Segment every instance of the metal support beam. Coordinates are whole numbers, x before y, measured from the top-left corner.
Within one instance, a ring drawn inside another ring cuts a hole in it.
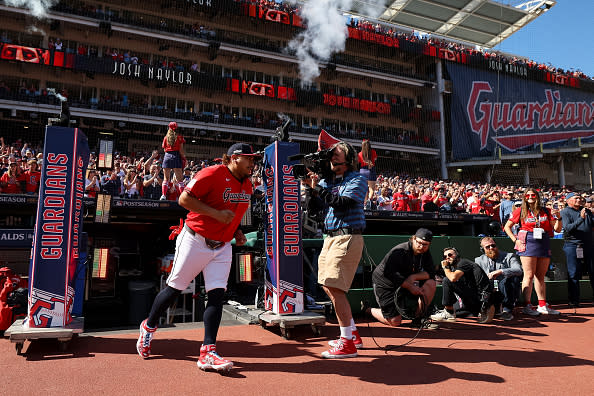
[[[564,161],[564,157],[560,155],[558,162],[558,174],[559,186],[561,187],[566,185],[565,176]]]
[[[444,79],[442,73],[442,63],[441,59],[437,59],[436,67],[438,72],[436,73],[438,86],[438,107],[441,114],[440,121],[440,133],[439,137],[440,145],[440,159],[441,179],[448,179],[448,175],[446,163],[445,119],[444,104],[444,98],[445,84]]]

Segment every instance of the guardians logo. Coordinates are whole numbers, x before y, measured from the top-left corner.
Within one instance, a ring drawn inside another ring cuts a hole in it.
[[[226,188],[223,194],[223,198],[224,202],[238,203],[242,203],[250,202],[250,200],[251,196],[242,191],[241,193],[231,193],[231,188]]]
[[[589,103],[585,101],[575,102],[563,102],[560,91],[549,89],[544,89],[545,101],[497,102],[497,98],[491,85],[488,81],[473,81],[466,107],[466,113],[472,132],[479,136],[481,149],[487,146],[490,131],[499,135],[492,138],[502,146],[511,151],[541,143],[551,143],[564,141],[573,138],[589,138],[594,136],[594,102]],[[506,132],[531,132],[529,133],[508,135],[502,136],[498,134]],[[557,129],[550,132],[540,132],[551,129]]]

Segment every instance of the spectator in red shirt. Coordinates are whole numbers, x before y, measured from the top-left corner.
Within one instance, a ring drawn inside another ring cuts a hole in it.
[[[410,186],[408,190],[409,200],[409,205],[410,211],[414,212],[418,212],[421,210],[420,207],[419,191],[416,187],[412,186]]]
[[[426,188],[424,191],[423,195],[421,197],[421,209],[424,210],[424,207],[426,203],[434,201],[433,200],[433,193],[431,189],[432,188]]]
[[[440,208],[444,205],[449,202],[449,200],[445,195],[444,191],[443,190],[439,190],[437,195],[434,199],[433,202]]]
[[[404,187],[399,184],[397,192],[393,196],[393,202],[392,206],[394,211],[410,211],[409,202],[409,198],[408,194],[404,191]]]
[[[17,163],[15,160],[11,160],[9,164],[8,170],[0,178],[0,185],[2,189],[3,193],[14,194],[19,194],[23,192],[21,186],[21,184],[24,180],[23,176]]]
[[[39,191],[41,173],[39,169],[37,161],[33,159],[28,160],[29,170],[25,171],[24,174],[25,184],[26,182],[25,189],[27,194],[37,194]]]
[[[469,200],[468,206],[467,209],[468,213],[474,214],[485,213],[485,209],[483,205],[482,204],[483,199],[479,199],[479,194],[477,193],[473,193],[473,199]]]
[[[499,209],[500,203],[499,192],[495,191],[487,195],[483,205],[485,209],[485,213],[490,216],[496,221],[500,221],[499,216]]]

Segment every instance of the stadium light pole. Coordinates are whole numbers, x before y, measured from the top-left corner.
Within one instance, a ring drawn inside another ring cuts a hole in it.
[[[448,174],[446,164],[446,153],[445,130],[444,103],[443,97],[445,93],[445,83],[443,79],[442,68],[442,62],[438,57],[436,65],[437,70],[436,77],[437,75],[438,93],[438,104],[441,115],[440,120],[440,154],[441,176],[444,180],[448,178]]]

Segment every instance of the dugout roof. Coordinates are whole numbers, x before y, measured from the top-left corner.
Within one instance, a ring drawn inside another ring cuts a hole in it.
[[[377,0],[353,0],[351,14],[379,22],[397,25],[462,42],[471,43],[488,48],[493,48],[502,41],[548,10],[556,4],[556,0],[385,0],[383,8]]]

